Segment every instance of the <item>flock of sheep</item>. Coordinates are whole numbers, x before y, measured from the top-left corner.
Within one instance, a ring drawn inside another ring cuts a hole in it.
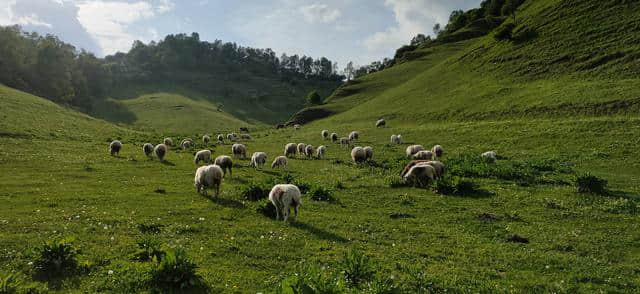
[[[434,180],[444,176],[445,170],[445,165],[437,160],[443,156],[444,150],[442,146],[436,145],[428,151],[421,145],[411,145],[406,148],[407,158],[411,159],[401,173],[403,180],[416,186],[424,187]],[[194,185],[198,193],[206,196],[206,189],[215,189],[215,196],[219,196],[222,180],[226,174],[232,175],[233,160],[231,156],[223,155],[217,156],[211,165],[211,150],[200,150],[194,154],[194,165],[204,161],[207,165],[198,167],[195,172]],[[273,187],[269,194],[269,199],[276,208],[277,219],[287,220],[290,212],[290,208],[294,208],[294,222],[297,218],[298,212],[301,201],[301,194],[299,188],[290,184],[278,184]],[[312,145],[303,143],[289,143],[284,146],[284,155],[276,157],[272,163],[271,168],[287,168],[288,158],[294,157],[298,154],[309,158],[314,157],[320,159],[324,157],[327,147],[323,145],[316,148]],[[173,142],[172,138],[165,138],[162,143],[155,146],[149,143],[145,143],[142,148],[145,155],[149,157],[155,155],[158,159],[163,160]],[[322,139],[338,142],[344,147],[348,147],[359,139],[359,133],[355,130],[346,137],[340,138],[337,133],[331,133],[327,130],[321,130]],[[354,163],[359,164],[369,161],[373,158],[373,148],[369,146],[354,146],[351,150],[351,157]],[[251,167],[259,168],[267,163],[267,154],[263,152],[254,152],[251,157]],[[244,144],[234,143],[231,148],[233,157],[247,159],[247,149]],[[123,145],[119,140],[115,140],[110,143],[109,149],[112,155],[118,155]],[[196,146],[192,139],[186,138],[181,141],[179,146],[186,149]],[[496,151],[489,151],[480,155],[489,161],[495,161],[497,156]],[[402,136],[395,134],[391,136],[391,144],[402,144]],[[230,133],[226,137],[229,141],[234,142],[238,140],[238,134]],[[387,124],[384,119],[376,121],[376,127],[383,127]],[[204,135],[202,140],[205,145],[209,144],[211,140],[210,136]],[[224,144],[224,135],[217,135],[218,144]],[[250,140],[252,136],[243,133],[240,138]],[[299,129],[300,125],[295,125],[293,129]]]

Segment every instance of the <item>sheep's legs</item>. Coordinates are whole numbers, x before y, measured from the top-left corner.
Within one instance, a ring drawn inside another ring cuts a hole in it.
[[[294,222],[298,221],[297,220],[298,213],[299,207],[300,206],[295,206],[294,209]]]
[[[280,210],[276,204],[275,208],[276,212],[276,220],[279,220],[280,218]]]

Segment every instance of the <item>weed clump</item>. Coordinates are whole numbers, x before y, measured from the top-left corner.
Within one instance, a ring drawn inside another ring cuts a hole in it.
[[[181,290],[199,288],[204,285],[202,278],[198,275],[196,271],[198,267],[187,255],[183,249],[178,248],[178,249],[167,251],[163,258],[152,272],[152,281],[154,285],[160,288],[177,289]]]
[[[446,176],[441,178],[434,181],[433,186],[434,191],[440,194],[447,195],[451,195],[464,196],[471,195],[478,192],[479,188],[477,184],[473,182],[463,179],[459,177],[454,177]]]
[[[315,185],[309,191],[310,198],[315,201],[335,202],[335,198],[332,196],[332,192],[328,189],[325,188],[321,186]]]
[[[586,193],[602,195],[606,194],[607,190],[607,184],[608,184],[607,180],[598,177],[588,173],[583,175],[576,177],[575,181],[575,185],[579,193]]]
[[[157,239],[153,238],[147,236],[140,239],[136,242],[137,247],[133,257],[134,260],[141,261],[161,261],[163,257],[166,253],[161,248],[161,243]]]
[[[349,253],[345,255],[341,265],[346,280],[348,284],[352,286],[359,287],[363,284],[367,282],[371,281],[375,274],[375,265],[373,261],[359,250],[354,250]]]
[[[78,269],[78,258],[79,250],[72,245],[73,239],[71,238],[66,238],[64,239],[47,241],[41,246],[34,249],[36,256],[33,266],[38,276],[49,278],[50,277],[57,276],[72,272]]]
[[[258,204],[256,211],[257,212],[269,218],[275,219],[276,215],[276,207],[272,204],[270,200],[266,199],[262,199]]]
[[[244,188],[241,192],[241,196],[246,199],[250,201],[256,201],[267,198],[270,192],[270,189],[263,184],[260,184],[255,182],[251,182],[248,186],[244,187]]]

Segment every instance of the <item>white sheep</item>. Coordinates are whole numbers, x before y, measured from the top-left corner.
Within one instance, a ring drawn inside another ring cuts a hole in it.
[[[357,141],[359,137],[359,132],[355,131],[352,131],[349,135],[348,137],[350,141]]]
[[[154,149],[154,153],[159,160],[163,161],[168,149],[168,147],[164,144],[157,144]]]
[[[316,157],[319,159],[323,158],[326,152],[326,146],[322,145],[318,147],[316,151]]]
[[[311,145],[307,145],[305,148],[305,155],[308,157],[312,157],[314,152],[315,151],[313,146]]]
[[[112,156],[116,156],[120,154],[119,153],[122,147],[122,143],[118,140],[115,140],[111,142],[109,146],[110,152]]]
[[[329,131],[327,130],[322,130],[321,134],[324,140],[328,139],[329,137]]]
[[[183,149],[187,149],[191,148],[195,145],[193,141],[189,138],[182,140],[180,145]]]
[[[203,161],[208,164],[209,163],[211,162],[211,154],[212,154],[210,150],[201,150],[197,152],[194,157],[194,164],[198,164],[201,161]]]
[[[277,156],[272,163],[271,167],[272,169],[277,168],[286,168],[288,163],[288,160],[286,156]]]
[[[297,220],[298,212],[301,205],[301,193],[298,187],[294,185],[290,184],[278,184],[273,187],[269,194],[269,199],[276,209],[276,220],[280,219],[281,213],[283,217],[283,221],[287,221],[287,219],[290,213],[290,208],[293,207],[294,209],[294,222]]]
[[[338,141],[339,137],[340,136],[336,133],[333,133],[329,136],[331,137],[331,141],[334,142]]]
[[[242,144],[233,144],[232,147],[232,153],[235,157],[239,157],[243,159],[246,158],[246,154],[247,150],[246,146]]]
[[[154,146],[153,145],[149,143],[145,143],[143,146],[143,151],[147,157],[151,156],[153,153]]]
[[[411,158],[414,154],[425,149],[424,148],[422,145],[411,145],[406,148],[406,152],[407,158]]]
[[[418,160],[433,160],[434,158],[434,154],[430,151],[422,150],[417,152],[413,155],[413,159]]]
[[[395,135],[391,135],[391,143],[396,144],[400,144],[402,143],[402,139],[401,135],[397,135],[393,134]]]
[[[301,157],[302,156],[305,155],[306,148],[306,144],[304,143],[299,143],[297,146],[297,151]]]
[[[365,160],[371,160],[373,157],[373,148],[370,146],[366,146],[362,149],[365,151]]]
[[[287,157],[291,157],[289,156],[295,157],[295,156],[297,152],[297,145],[294,143],[288,143],[287,145],[286,143],[284,150],[284,155]]]
[[[340,139],[340,143],[342,147],[348,147],[350,146],[350,142],[349,138],[345,137],[341,138]]]
[[[364,149],[361,147],[357,146],[352,149],[351,154],[352,160],[357,164],[362,163],[366,161],[366,153]]]
[[[166,138],[163,140],[163,144],[167,146],[173,146],[173,142],[172,138]]]
[[[207,195],[206,189],[210,188],[215,188],[215,196],[219,196],[220,188],[223,176],[223,172],[220,166],[216,165],[208,165],[206,166],[202,166],[197,169],[195,173],[194,181],[194,185],[198,193],[200,193],[205,196]]]
[[[430,160],[414,160],[412,161],[406,165],[401,174],[403,178],[409,171],[412,167],[422,165],[429,165],[433,167],[434,169],[434,177],[436,178],[440,178],[444,176],[445,170],[445,166],[442,162],[438,161]]]
[[[436,145],[432,147],[431,152],[434,154],[435,158],[438,158],[442,156],[444,151],[441,145]]]
[[[267,159],[267,154],[264,152],[255,152],[252,154],[251,161],[251,166],[255,168],[257,168],[265,164]]]
[[[247,134],[241,134],[241,138],[245,140],[250,140],[252,139],[251,135]]]
[[[489,151],[482,153],[481,156],[484,159],[488,162],[492,163],[496,161],[497,159],[497,152],[495,151]]]
[[[221,134],[220,133],[217,137],[218,144],[224,144],[224,136]]]
[[[226,155],[221,155],[217,157],[216,157],[214,161],[214,164],[219,166],[223,171],[226,177],[227,170],[231,177],[232,175],[232,169],[233,163],[232,158]]]
[[[294,124],[294,126],[293,126],[295,130],[299,130],[301,127],[301,125],[299,124]]]
[[[228,135],[227,133],[227,138],[228,140],[233,142],[237,140],[237,134],[233,133],[229,133]]]
[[[386,121],[382,118],[378,120],[377,119],[376,126],[377,127],[382,127],[386,126]]]
[[[204,145],[208,145],[210,141],[210,136],[208,135],[204,135],[202,138],[202,140],[204,144]]]
[[[430,165],[425,164],[423,165],[416,165],[411,167],[406,174],[403,175],[404,181],[413,184],[414,186],[425,187],[432,181],[434,180],[435,171],[434,167]]]

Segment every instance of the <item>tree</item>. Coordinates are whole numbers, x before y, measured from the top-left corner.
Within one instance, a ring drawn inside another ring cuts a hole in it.
[[[501,15],[501,11],[504,4],[504,0],[491,0],[491,1],[488,6],[486,13],[486,16],[499,16]]]
[[[506,1],[502,7],[501,12],[504,16],[512,15],[514,23],[516,22],[516,12],[518,8],[522,3],[524,1],[520,0],[506,0]]]
[[[433,31],[436,36],[440,34],[442,32],[441,25],[438,23],[436,23],[433,28]]]
[[[351,61],[349,62],[348,62],[344,70],[344,74],[347,79],[347,80],[351,80],[353,77],[354,79],[355,69],[352,61]]]
[[[429,41],[430,41],[430,37],[427,37],[423,34],[419,34],[414,37],[413,37],[411,41],[411,45],[415,46],[419,46]]]
[[[321,102],[323,102],[321,97],[317,91],[318,90],[314,90],[307,95],[306,99],[309,104],[318,105],[323,103]]]

